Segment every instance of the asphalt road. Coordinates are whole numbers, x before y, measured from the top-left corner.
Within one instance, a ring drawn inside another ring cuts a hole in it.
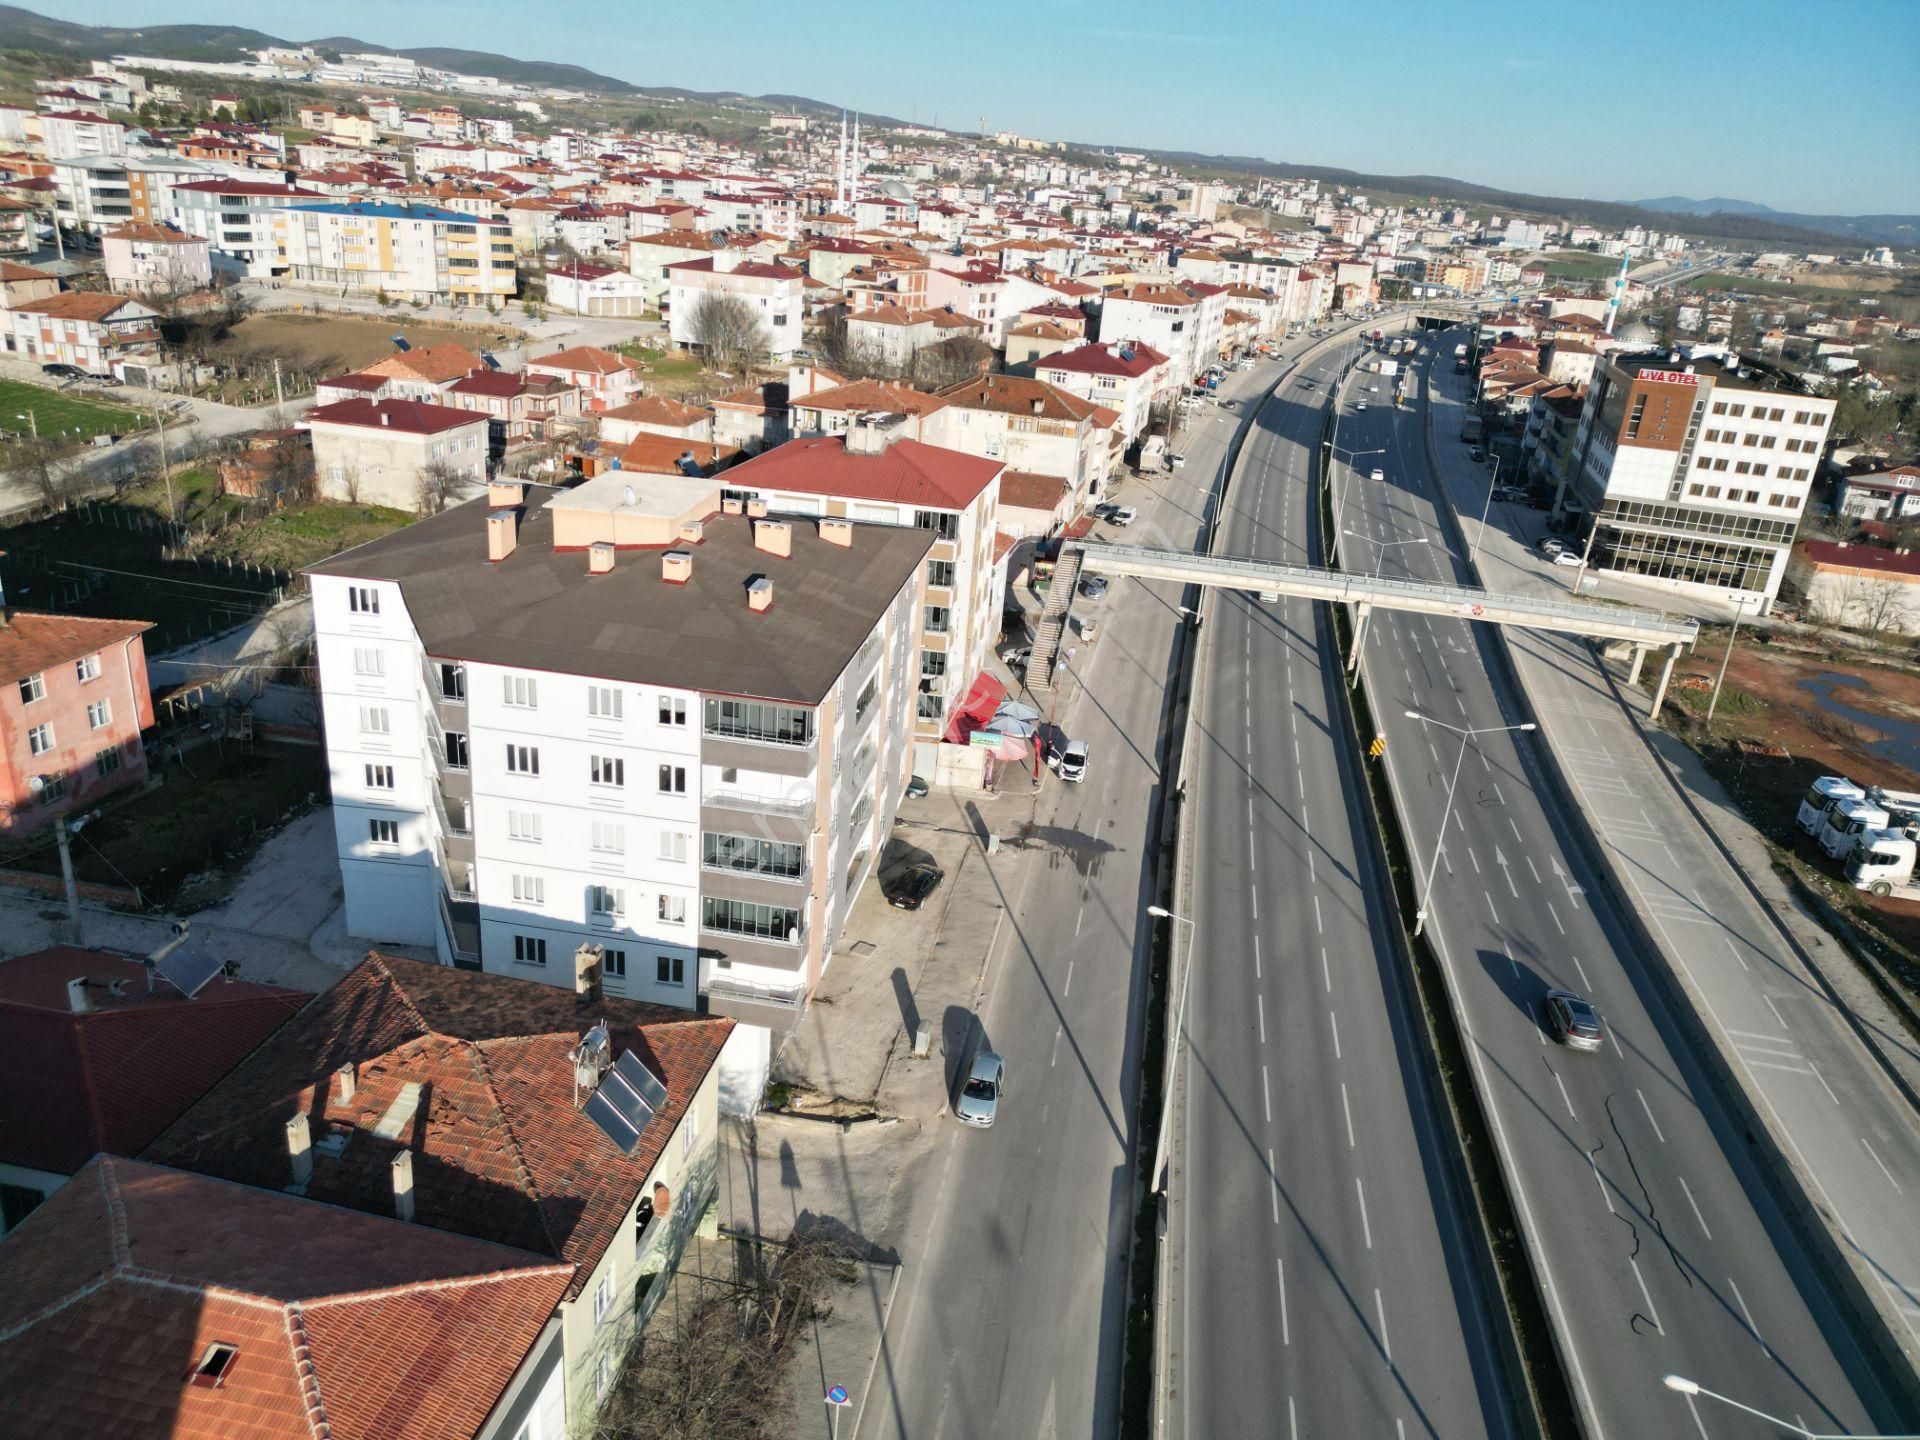
[[[1473,1257],[1471,1199],[1459,1193],[1405,980],[1396,970],[1391,903],[1366,847],[1367,805],[1357,765],[1338,736],[1339,680],[1326,608],[1296,598],[1265,606],[1248,593],[1214,595],[1205,668],[1196,688],[1197,807],[1190,907],[1198,921],[1171,1185],[1167,1434],[1178,1437],[1277,1435],[1483,1436],[1511,1434],[1511,1407],[1493,1333],[1495,1309]],[[1343,343],[1304,363],[1259,414],[1224,509],[1217,552],[1299,563],[1311,560],[1311,468],[1330,386],[1353,347]]]
[[[1736,1412],[1666,1392],[1660,1377],[1674,1371],[1818,1431],[1891,1429],[1898,1415],[1759,1176],[1746,1144],[1621,925],[1586,873],[1566,817],[1541,784],[1530,736],[1490,732],[1468,744],[1429,906],[1431,935],[1468,1028],[1468,1045],[1586,1425],[1592,1436],[1760,1436],[1777,1432]],[[1463,739],[1450,729],[1508,726],[1525,718],[1470,622],[1376,612],[1364,645],[1367,682],[1388,741],[1388,774],[1420,864],[1432,857]],[[1384,544],[1379,559],[1385,574],[1455,579],[1465,574],[1439,522],[1416,410],[1391,407],[1391,383],[1360,376],[1341,426],[1342,445],[1388,451],[1352,477],[1347,524]],[[1541,999],[1550,985],[1586,993],[1604,1016],[1607,1038],[1600,1054],[1573,1054],[1552,1041],[1542,1024]],[[1353,564],[1371,562],[1372,546],[1358,544]],[[1365,478],[1373,463],[1386,469],[1383,482]]]
[[[1129,1244],[1135,1207],[1135,1120],[1146,995],[1147,925],[1158,839],[1153,801],[1181,601],[1179,586],[1126,583],[1076,611],[1101,617],[1102,634],[1061,667],[1057,718],[1070,737],[1090,742],[1088,778],[1072,785],[1047,775],[1038,831],[1008,842],[1049,848],[1050,864],[1032,868],[1028,893],[1005,896],[1009,916],[990,966],[975,1039],[1005,1057],[1008,1083],[997,1123],[985,1132],[959,1128],[930,1156],[910,1223],[925,1258],[905,1279],[859,1433],[866,1437],[1106,1437],[1117,1431]],[[1126,539],[1193,549],[1210,500],[1207,492],[1239,415],[1209,407],[1199,412],[1180,440],[1188,461],[1180,471],[1128,483],[1118,496],[1140,512]],[[952,1046],[950,1083],[969,1060],[972,1046]],[[943,1036],[966,1030],[970,1016],[939,1016]],[[1260,376],[1232,376],[1228,393],[1251,393]]]

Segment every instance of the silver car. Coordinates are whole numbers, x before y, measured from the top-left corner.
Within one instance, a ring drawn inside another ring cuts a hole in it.
[[[980,1128],[991,1127],[995,1121],[999,1101],[1005,1090],[1004,1062],[995,1052],[983,1050],[976,1054],[955,1109],[955,1116],[961,1123]]]

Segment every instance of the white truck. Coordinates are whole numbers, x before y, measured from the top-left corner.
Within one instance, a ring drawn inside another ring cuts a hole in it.
[[[1812,837],[1818,837],[1828,812],[1834,805],[1842,801],[1865,799],[1865,791],[1844,777],[1828,775],[1817,778],[1798,808],[1797,822],[1802,831]]]
[[[1879,786],[1868,786],[1865,798],[1888,812],[1891,826],[1898,829],[1920,828],[1920,792],[1906,792]]]
[[[1399,362],[1391,359],[1381,359],[1378,363],[1378,373],[1384,376],[1392,376],[1398,373],[1399,367]]]
[[[1465,343],[1459,343],[1455,345],[1454,356],[1457,361],[1466,358],[1468,351]]]
[[[1888,813],[1865,799],[1839,801],[1827,813],[1819,835],[1821,847],[1832,858],[1844,861],[1852,854],[1865,832],[1887,829],[1889,819]]]
[[[1853,886],[1877,897],[1920,900],[1920,884],[1915,883],[1915,866],[1920,847],[1906,830],[1883,830],[1864,834],[1845,868],[1846,876]]]

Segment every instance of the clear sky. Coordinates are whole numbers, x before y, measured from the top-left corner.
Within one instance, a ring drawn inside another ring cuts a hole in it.
[[[1387,174],[1436,174],[1538,194],[1629,200],[1674,194],[1729,197],[1807,213],[1920,213],[1920,113],[1910,91],[1920,67],[1920,0],[1610,0],[1606,3],[1376,0],[1367,6],[1290,0],[1174,0],[1152,7],[1105,0],[983,0],[937,6],[920,0],[680,0],[458,0],[279,0],[63,0],[57,5],[26,3],[41,12],[93,24],[230,22],[296,40],[346,35],[395,48],[444,45],[578,64],[639,84],[799,95],[872,112],[1087,142],[1239,154]]]

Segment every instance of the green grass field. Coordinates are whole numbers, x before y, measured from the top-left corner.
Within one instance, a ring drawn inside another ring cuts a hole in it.
[[[147,422],[141,411],[66,394],[41,386],[0,378],[0,430],[8,434],[23,433],[29,430],[29,421],[23,417],[31,412],[42,436],[65,433],[79,440],[103,433],[126,434],[142,427]]]
[[[1584,252],[1557,252],[1546,257],[1544,263],[1549,275],[1557,278],[1586,281],[1610,277],[1619,270],[1619,261],[1615,258]]]

